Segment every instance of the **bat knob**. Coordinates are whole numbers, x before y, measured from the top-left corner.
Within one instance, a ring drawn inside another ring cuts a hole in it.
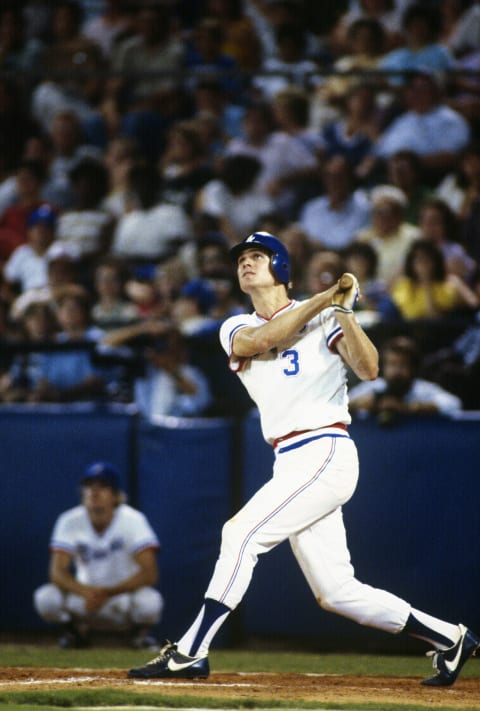
[[[341,291],[347,291],[355,284],[355,279],[353,275],[349,273],[344,273],[339,280],[338,286]]]

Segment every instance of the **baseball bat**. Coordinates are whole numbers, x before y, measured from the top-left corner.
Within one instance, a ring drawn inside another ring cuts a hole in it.
[[[348,273],[344,273],[340,278],[338,284],[338,290],[341,292],[345,292],[349,290],[353,286],[354,282],[354,278],[352,274]]]

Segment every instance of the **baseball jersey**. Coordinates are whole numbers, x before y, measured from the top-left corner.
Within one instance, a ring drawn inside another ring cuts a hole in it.
[[[350,424],[351,420],[348,410],[347,385],[347,369],[333,345],[344,335],[335,317],[333,309],[329,308],[319,313],[286,343],[268,352],[243,359],[232,357],[233,341],[237,332],[245,327],[258,327],[268,321],[256,313],[232,316],[223,323],[220,330],[220,341],[230,360],[230,368],[237,373],[259,410],[263,436],[269,443],[294,431],[319,428],[338,423]],[[291,301],[288,305],[276,312],[273,318],[299,305],[299,301]]]
[[[83,584],[97,586],[116,585],[136,573],[140,568],[132,556],[147,548],[159,548],[159,542],[145,515],[126,504],[121,504],[115,510],[113,520],[106,530],[100,534],[92,527],[86,508],[81,504],[61,514],[55,524],[50,543],[50,549],[69,552],[73,557],[77,579]]]

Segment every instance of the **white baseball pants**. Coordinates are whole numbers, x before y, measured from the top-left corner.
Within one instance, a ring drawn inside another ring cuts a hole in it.
[[[313,438],[311,433],[296,436],[283,442],[277,447],[273,476],[223,528],[220,554],[205,596],[221,602],[233,610],[238,605],[247,589],[259,554],[267,552],[288,537],[294,554],[315,597],[321,607],[363,624],[394,633],[401,632],[410,613],[410,605],[394,595],[362,583],[355,578],[348,549],[341,507],[350,499],[356,487],[358,476],[358,458],[355,444],[346,433],[339,434],[338,428],[327,428],[314,432],[319,438]]]
[[[65,594],[55,584],[46,584],[34,591],[34,606],[39,615],[47,622],[63,624],[73,619],[86,621],[92,627],[125,629],[132,625],[153,626],[159,622],[164,606],[164,599],[158,591],[150,587],[143,587],[131,593],[120,594],[109,599],[99,610],[92,614],[85,609],[85,601],[81,596],[69,593]]]

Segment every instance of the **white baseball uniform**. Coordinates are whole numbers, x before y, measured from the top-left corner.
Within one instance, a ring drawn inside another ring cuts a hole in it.
[[[355,577],[348,550],[341,508],[354,493],[358,476],[358,461],[356,448],[347,431],[349,422],[346,368],[334,345],[344,334],[330,307],[312,319],[287,343],[276,349],[247,359],[239,359],[231,355],[235,333],[246,326],[261,326],[267,320],[255,313],[231,317],[221,325],[220,340],[230,359],[232,369],[236,371],[259,409],[263,436],[275,449],[274,475],[223,528],[221,551],[206,596],[222,603],[232,609],[240,602],[249,584],[258,556],[288,538],[295,556],[319,604],[323,607],[363,624],[394,632],[402,631],[410,612],[410,605],[394,595],[359,582]],[[298,306],[298,302],[292,301],[272,317]]]
[[[77,579],[84,584],[99,587],[116,585],[135,574],[140,569],[133,555],[147,548],[159,549],[159,542],[145,515],[126,504],[120,504],[115,510],[113,520],[106,530],[100,534],[92,527],[86,508],[81,504],[61,514],[55,524],[50,543],[50,550],[65,551],[72,555]],[[153,588],[145,586],[133,592],[113,596],[93,616],[86,612],[84,600],[81,596],[63,592],[54,584],[47,584],[34,591],[34,605],[41,617],[50,622],[63,623],[69,621],[72,615],[78,618],[87,618],[92,626],[103,626],[126,627],[130,625],[154,625],[159,621],[164,604],[161,594]]]

